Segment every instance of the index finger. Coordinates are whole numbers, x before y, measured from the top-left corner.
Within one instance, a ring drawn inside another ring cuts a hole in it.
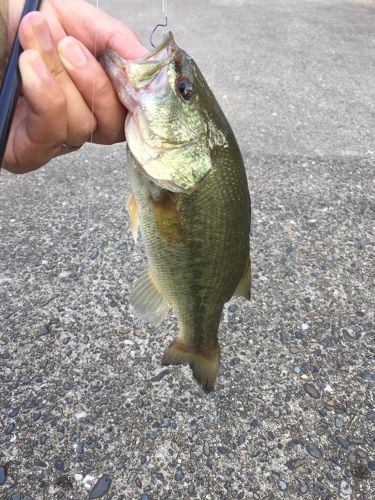
[[[50,0],[52,5],[43,4],[42,11],[46,8],[46,15],[52,6],[55,11],[66,33],[78,39],[95,55],[99,54],[106,49],[110,48],[118,53],[125,58],[130,59],[135,59],[140,57],[147,53],[147,49],[143,46],[135,32],[115,19],[86,2],[82,0],[66,0],[63,2],[56,0]]]

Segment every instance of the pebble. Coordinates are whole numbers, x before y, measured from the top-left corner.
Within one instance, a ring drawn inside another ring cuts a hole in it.
[[[258,421],[256,418],[254,419],[250,422],[250,427],[252,428],[256,428],[258,425]]]
[[[287,345],[289,341],[289,337],[288,334],[284,332],[280,332],[279,335],[281,343],[285,345],[286,343]]]
[[[282,480],[278,480],[278,486],[281,491],[286,491],[288,486],[286,482]]]
[[[34,460],[34,464],[38,467],[47,467],[47,463],[38,458],[35,458]]]
[[[337,443],[345,449],[347,449],[349,448],[349,444],[347,440],[346,439],[341,437],[342,436],[336,436],[336,439]]]
[[[48,438],[46,434],[42,434],[39,439],[40,444],[44,445],[47,441]]]
[[[321,452],[320,448],[316,445],[312,443],[313,444],[307,444],[305,448],[308,453],[313,457],[317,459],[321,458],[322,453]]]
[[[99,251],[98,249],[94,249],[90,252],[89,257],[91,260],[95,260],[98,256],[99,255]]]
[[[181,467],[178,467],[175,473],[174,478],[177,481],[182,481],[184,479],[185,475]]]
[[[297,366],[296,365],[293,369],[293,372],[297,374],[299,374],[301,372],[301,368]]]
[[[306,484],[302,484],[300,487],[300,492],[302,493],[306,493],[308,489]]]
[[[240,435],[238,438],[237,442],[238,446],[239,446],[245,443],[246,439],[244,435]]]
[[[342,496],[350,498],[352,494],[352,488],[350,484],[344,480],[343,479],[340,483],[340,492]]]
[[[99,498],[106,494],[109,490],[111,485],[111,479],[109,475],[105,474],[102,475],[92,489],[89,495],[89,500],[93,500],[97,498]]]
[[[55,460],[55,461],[54,465],[57,470],[63,471],[64,469],[64,461],[62,459],[59,459]]]
[[[146,494],[142,494],[140,498],[140,500],[150,500],[150,497]]]
[[[314,399],[318,399],[322,396],[320,396],[320,392],[315,388],[315,386],[309,383],[305,383],[303,387],[304,387],[305,392],[311,397]]]
[[[223,446],[218,446],[217,449],[220,454],[225,455],[227,453],[227,449]]]
[[[359,457],[363,459],[367,459],[368,458],[368,454],[363,450],[361,449],[357,449],[356,452],[358,456]]]
[[[359,372],[359,377],[364,380],[374,382],[375,380],[375,372],[364,371],[360,373]]]
[[[208,457],[210,454],[210,447],[208,443],[206,443],[208,442],[204,443],[203,450],[204,455]]]
[[[43,325],[37,330],[36,335],[38,337],[43,336],[49,333],[49,327],[47,325]]]
[[[339,428],[343,427],[344,423],[344,421],[342,419],[338,418],[336,418],[335,421],[335,425],[338,429]]]
[[[305,460],[296,458],[297,459],[292,459],[286,462],[285,465],[287,468],[293,471],[297,469],[299,467],[303,465],[304,465],[304,461]]]
[[[152,379],[151,377],[151,382],[158,382],[163,379],[163,378],[169,374],[170,374],[170,370],[168,369],[164,369],[155,376]]]
[[[236,311],[238,308],[239,307],[235,304],[231,304],[230,306],[229,304],[228,311],[232,313],[236,312]]]
[[[195,496],[196,495],[196,491],[194,485],[192,484],[190,484],[188,488],[188,492],[191,496]]]
[[[136,485],[138,488],[142,488],[142,482],[140,478],[138,477],[136,477],[134,481]]]
[[[304,335],[302,331],[296,331],[294,334],[296,339],[301,340],[304,338]]]
[[[75,415],[75,418],[78,420],[86,417],[87,415],[87,414],[84,410],[80,410],[82,411],[78,411]]]
[[[240,359],[239,357],[235,357],[230,360],[230,365],[233,366],[240,364]]]
[[[11,409],[8,414],[9,417],[13,418],[17,416],[19,412],[20,408],[21,407],[16,407],[12,409]]]
[[[35,422],[40,419],[41,415],[41,412],[39,411],[37,412],[35,412],[32,416],[33,421]]]
[[[368,467],[371,471],[375,471],[375,461],[369,461],[368,463]]]
[[[77,432],[72,432],[70,436],[70,440],[71,442],[75,442],[76,441],[78,437]]]
[[[5,467],[0,466],[0,486],[5,484],[5,483],[7,479],[7,471]]]
[[[14,431],[15,427],[15,423],[11,422],[9,423],[5,426],[4,433],[5,435],[9,435],[10,434]]]
[[[10,498],[10,500],[21,500],[21,498],[22,498],[20,493],[17,493],[13,494]]]

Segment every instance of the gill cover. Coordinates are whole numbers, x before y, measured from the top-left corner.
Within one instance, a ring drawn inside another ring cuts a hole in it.
[[[174,192],[191,192],[199,181],[212,167],[210,151],[210,136],[208,115],[203,108],[199,95],[202,90],[199,70],[193,60],[175,44],[172,32],[164,34],[163,41],[156,49],[137,60],[125,60],[112,51],[106,51],[102,60],[103,64],[113,83],[122,102],[129,111],[126,121],[125,130],[129,149],[143,171],[156,185]]]

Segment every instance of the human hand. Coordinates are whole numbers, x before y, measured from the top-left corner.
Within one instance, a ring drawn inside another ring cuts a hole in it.
[[[53,157],[66,153],[62,144],[78,147],[92,137],[93,141],[100,144],[110,144],[124,140],[124,124],[126,111],[119,101],[108,77],[95,57],[109,47],[128,59],[137,58],[147,52],[131,29],[82,0],[43,0],[41,11],[30,13],[22,20],[19,30],[20,41],[24,51],[21,55],[19,63],[22,80],[22,92],[18,101],[4,157],[4,167],[15,173],[23,173],[32,171],[47,163]],[[11,0],[9,7],[9,37],[13,38],[24,0]]]

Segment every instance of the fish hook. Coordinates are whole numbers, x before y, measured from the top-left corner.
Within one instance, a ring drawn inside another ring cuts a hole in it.
[[[167,0],[163,0],[163,5],[162,10],[163,8],[163,13],[165,20],[164,24],[160,23],[156,25],[151,33],[150,38],[150,43],[153,48],[155,48],[156,47],[154,43],[153,42],[153,37],[156,31],[159,27],[167,27],[168,25],[168,21],[167,4]]]

